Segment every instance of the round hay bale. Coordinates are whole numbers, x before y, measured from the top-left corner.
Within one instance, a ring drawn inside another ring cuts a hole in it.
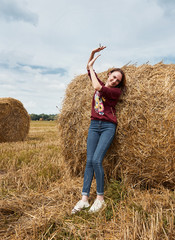
[[[122,178],[129,183],[133,185],[143,185],[156,186],[159,184],[169,187],[175,187],[175,92],[175,64],[163,64],[162,62],[153,66],[146,64],[137,67],[134,65],[125,66],[121,69],[125,71],[127,79],[127,91],[122,96],[116,107],[118,122],[118,127],[116,136],[113,143],[108,152],[103,164],[106,177]],[[65,158],[69,163],[73,173],[83,175],[86,162],[86,140],[90,121],[91,103],[92,97],[94,92],[87,74],[76,77],[70,84],[67,89],[61,113],[58,120],[62,142],[62,147]],[[99,78],[103,81],[107,76],[108,71],[98,74]]]
[[[25,108],[24,108],[22,103],[18,100],[11,98],[0,98],[0,142],[2,142],[23,141],[26,137],[29,131],[30,123],[30,118]]]

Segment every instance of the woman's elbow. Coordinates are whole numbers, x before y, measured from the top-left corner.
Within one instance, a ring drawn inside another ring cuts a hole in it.
[[[94,86],[94,88],[96,91],[100,91],[102,87],[101,85],[97,85],[99,86]]]

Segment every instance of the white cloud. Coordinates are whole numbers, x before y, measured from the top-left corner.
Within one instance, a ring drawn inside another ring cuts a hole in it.
[[[38,22],[38,15],[26,8],[26,1],[25,3],[19,0],[0,0],[0,17],[6,20],[7,21],[22,21],[31,23],[34,25],[36,25]]]
[[[160,5],[160,7],[161,7],[163,11],[166,16],[166,17],[175,18],[175,1],[173,0],[157,0],[158,5]]]
[[[95,68],[98,72],[103,71],[110,67],[117,66],[121,66],[129,62],[141,64],[148,61],[153,64],[165,59],[167,63],[171,61],[175,61],[175,39],[173,15],[174,13],[174,1],[153,0],[122,0],[111,0],[107,1],[95,0],[91,3],[86,0],[58,0],[0,0],[0,13],[1,17],[0,26],[0,96],[9,96],[14,97],[22,101],[27,107],[29,112],[38,113],[54,113],[58,111],[55,106],[61,106],[61,102],[64,96],[66,86],[76,75],[86,73],[86,64],[90,53],[93,48],[97,47],[100,42],[108,47],[102,52],[101,56],[95,64]],[[36,24],[34,28],[32,24]]]

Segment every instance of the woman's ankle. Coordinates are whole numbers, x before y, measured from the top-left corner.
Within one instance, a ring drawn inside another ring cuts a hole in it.
[[[97,195],[97,199],[101,201],[105,200],[104,199],[104,195]]]
[[[84,195],[82,195],[82,201],[86,201],[84,202],[88,201],[88,196]]]

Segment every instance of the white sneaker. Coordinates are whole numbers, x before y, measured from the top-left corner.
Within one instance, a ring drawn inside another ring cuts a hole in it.
[[[105,201],[104,200],[100,201],[99,199],[96,199],[93,204],[89,210],[90,213],[98,212],[101,208],[106,206]]]
[[[81,211],[83,208],[88,208],[90,205],[88,201],[84,201],[80,200],[81,201],[78,201],[74,208],[73,208],[71,213],[74,214],[77,212]]]

